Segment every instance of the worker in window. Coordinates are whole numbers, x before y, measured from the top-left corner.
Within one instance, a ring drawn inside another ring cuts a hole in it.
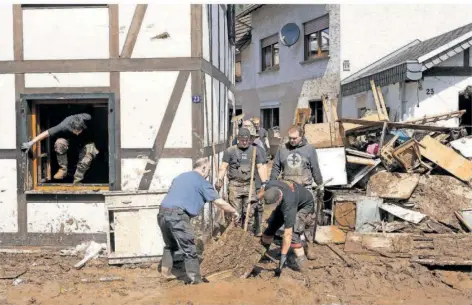
[[[264,156],[256,147],[251,145],[251,134],[248,128],[240,128],[238,135],[238,144],[230,147],[224,152],[222,161],[215,186],[218,191],[223,187],[223,180],[227,172],[229,183],[229,203],[242,215],[240,224],[244,224],[248,216],[248,227],[251,231],[254,226],[254,215],[256,210],[257,202],[256,189],[253,190],[252,198],[249,198],[249,190],[251,182],[251,170],[252,166],[253,150],[256,149],[255,168],[261,180],[261,187],[263,187],[267,179],[267,173]],[[246,211],[248,203],[251,203],[251,208],[247,216]],[[257,176],[255,172],[254,179]]]
[[[200,272],[200,268],[195,241],[194,232],[191,224],[190,219],[200,214],[201,210],[206,202],[211,202],[224,211],[232,214],[234,222],[240,218],[238,212],[220,197],[213,187],[206,179],[209,175],[211,165],[208,158],[201,158],[196,161],[192,171],[180,174],[172,182],[171,186],[160,207],[158,217],[158,224],[161,230],[163,238],[165,244],[162,258],[161,273],[165,279],[171,280],[176,278],[171,272],[173,265],[173,260],[174,254],[178,251],[183,252],[185,268],[188,278],[186,284],[198,284],[203,282]]]
[[[280,180],[268,182],[262,194],[266,204],[276,204],[277,206],[268,219],[268,226],[262,236],[261,241],[265,248],[268,250],[274,238],[275,233],[284,225],[284,230],[282,243],[280,265],[276,272],[280,273],[285,264],[290,249],[293,249],[296,264],[295,269],[302,272],[306,267],[306,258],[303,246],[302,236],[306,226],[306,222],[314,208],[314,199],[311,192],[301,185],[292,181]]]
[[[91,120],[91,115],[87,113],[81,113],[66,117],[61,123],[43,132],[32,140],[21,145],[21,150],[28,151],[35,144],[49,137],[56,138],[54,149],[56,153],[59,168],[56,174],[54,175],[54,179],[58,180],[62,180],[68,175],[68,161],[67,152],[69,148],[70,141],[74,140],[80,148],[79,157],[73,183],[76,184],[82,181],[92,162],[99,152],[94,144],[91,132],[87,132],[87,126],[85,122]]]
[[[318,192],[322,193],[324,191],[322,186],[323,180],[318,162],[317,152],[313,145],[309,144],[304,135],[302,126],[294,125],[289,129],[288,133],[289,141],[284,145],[279,148],[275,156],[270,176],[270,181],[278,180],[279,176],[283,179],[295,182],[301,185],[311,192],[314,198],[314,206],[313,215],[315,214]],[[310,233],[314,230],[315,222],[314,217],[308,225],[310,227],[305,231],[309,244],[314,240]],[[310,250],[308,257],[310,259],[315,259]],[[316,187],[317,191],[313,191]]]

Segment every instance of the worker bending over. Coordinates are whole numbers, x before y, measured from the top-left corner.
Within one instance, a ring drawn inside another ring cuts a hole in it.
[[[319,167],[317,153],[315,148],[311,143],[310,145],[304,135],[303,128],[299,126],[295,125],[289,129],[288,133],[289,141],[284,145],[279,148],[275,156],[270,176],[271,181],[277,180],[279,176],[284,180],[292,181],[306,188],[313,196],[315,200],[313,213],[316,211],[317,192],[323,193],[323,179]],[[308,225],[310,228],[306,230],[307,240],[312,243],[313,237],[310,235],[314,228],[315,224],[314,219]],[[317,186],[320,186],[316,192],[312,190]],[[313,259],[310,254],[308,259]]]
[[[160,207],[158,217],[158,224],[161,230],[163,238],[165,244],[162,259],[161,273],[167,280],[176,279],[171,273],[174,255],[179,250],[183,253],[186,272],[188,277],[187,284],[198,284],[203,282],[200,272],[200,268],[195,241],[194,231],[190,222],[190,219],[198,215],[206,202],[211,202],[224,211],[232,214],[234,222],[239,219],[239,213],[219,196],[213,187],[206,179],[209,175],[211,165],[208,158],[201,158],[195,162],[194,166],[192,171],[181,174],[173,180],[171,186]]]
[[[225,150],[218,175],[218,179],[215,186],[218,191],[223,187],[223,180],[226,173],[228,174],[229,186],[229,204],[233,207],[242,215],[240,224],[245,223],[246,217],[249,217],[248,222],[248,228],[253,228],[254,224],[254,216],[257,200],[256,191],[253,190],[252,198],[249,198],[249,191],[251,180],[251,171],[253,154],[253,150],[256,150],[256,156],[254,161],[263,187],[267,179],[267,173],[265,165],[264,155],[258,150],[256,146],[251,145],[251,132],[246,128],[240,128],[238,135],[238,144],[230,147]],[[246,215],[247,205],[252,202],[249,215]],[[254,173],[254,180],[256,175]]]
[[[35,144],[46,138],[51,137],[57,138],[54,147],[56,153],[59,169],[54,176],[54,179],[61,180],[67,176],[68,170],[68,161],[67,152],[69,148],[70,140],[80,147],[79,159],[74,176],[74,184],[81,182],[83,179],[85,174],[89,169],[93,161],[99,152],[96,147],[93,141],[93,132],[85,130],[87,129],[85,121],[91,120],[91,116],[85,112],[80,114],[72,115],[67,117],[59,124],[43,132],[32,140],[21,145],[21,150],[28,151]]]
[[[268,227],[263,233],[261,241],[265,248],[268,250],[278,229],[284,226],[283,240],[281,250],[281,257],[278,272],[280,273],[285,264],[289,250],[292,248],[295,255],[296,270],[303,271],[306,265],[306,258],[302,238],[305,228],[306,222],[313,210],[314,206],[314,199],[310,191],[301,185],[290,181],[278,180],[268,182],[263,193],[263,196],[266,204],[276,204],[277,206],[272,213],[268,220]]]

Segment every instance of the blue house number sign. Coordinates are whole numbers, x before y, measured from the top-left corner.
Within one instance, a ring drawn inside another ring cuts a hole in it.
[[[200,103],[201,101],[201,97],[198,95],[194,95],[196,96],[192,96],[192,102],[195,103]]]

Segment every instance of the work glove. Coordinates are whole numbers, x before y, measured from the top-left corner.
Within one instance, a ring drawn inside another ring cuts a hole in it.
[[[29,151],[33,145],[34,143],[31,141],[23,143],[21,145],[21,150],[24,151]]]
[[[280,263],[279,267],[275,270],[276,276],[280,276],[283,268],[285,266],[286,258],[287,260],[287,255],[285,254],[281,254]]]
[[[215,188],[217,191],[218,192],[220,191],[223,186],[223,181],[222,179],[218,179],[215,184]]]
[[[241,217],[239,213],[238,212],[234,212],[236,213],[233,213],[232,218],[232,220],[235,224],[238,223]]]

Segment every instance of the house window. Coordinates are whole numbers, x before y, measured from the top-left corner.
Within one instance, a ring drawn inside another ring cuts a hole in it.
[[[329,16],[328,14],[321,17],[308,22],[304,24],[305,46],[305,60],[321,57],[329,55]]]
[[[24,117],[27,132],[24,136],[31,139],[43,132],[61,123],[63,119],[71,115],[82,113],[89,113],[93,119],[86,121],[87,129],[78,136],[60,135],[46,138],[32,147],[32,161],[29,166],[31,180],[28,189],[38,191],[59,191],[108,190],[113,186],[115,169],[114,158],[115,149],[114,144],[114,120],[113,103],[108,94],[100,95],[89,95],[52,97],[37,95],[27,95],[23,97],[29,115]],[[83,180],[77,184],[73,184],[74,177],[84,146],[93,141],[98,152],[85,173]],[[66,152],[67,160],[66,164],[67,174],[63,179],[55,179],[54,176],[60,168],[57,154],[55,150],[55,143],[57,139],[63,137],[68,140],[68,147]],[[87,132],[90,137],[86,142]]]
[[[235,82],[237,82],[237,83],[242,81],[241,68],[241,54],[237,54],[236,56],[235,67]]]
[[[279,49],[278,34],[276,34],[261,40],[261,55],[262,67],[262,71],[271,70],[269,69],[275,68],[279,66]]]
[[[310,122],[314,124],[323,123],[324,119],[324,117],[323,106],[322,101],[316,100],[318,101],[310,101],[309,104],[311,111],[311,113]]]
[[[270,108],[262,109],[261,112],[261,120],[262,118],[261,126],[267,130],[273,127],[279,126],[279,109],[278,107],[276,108]]]

